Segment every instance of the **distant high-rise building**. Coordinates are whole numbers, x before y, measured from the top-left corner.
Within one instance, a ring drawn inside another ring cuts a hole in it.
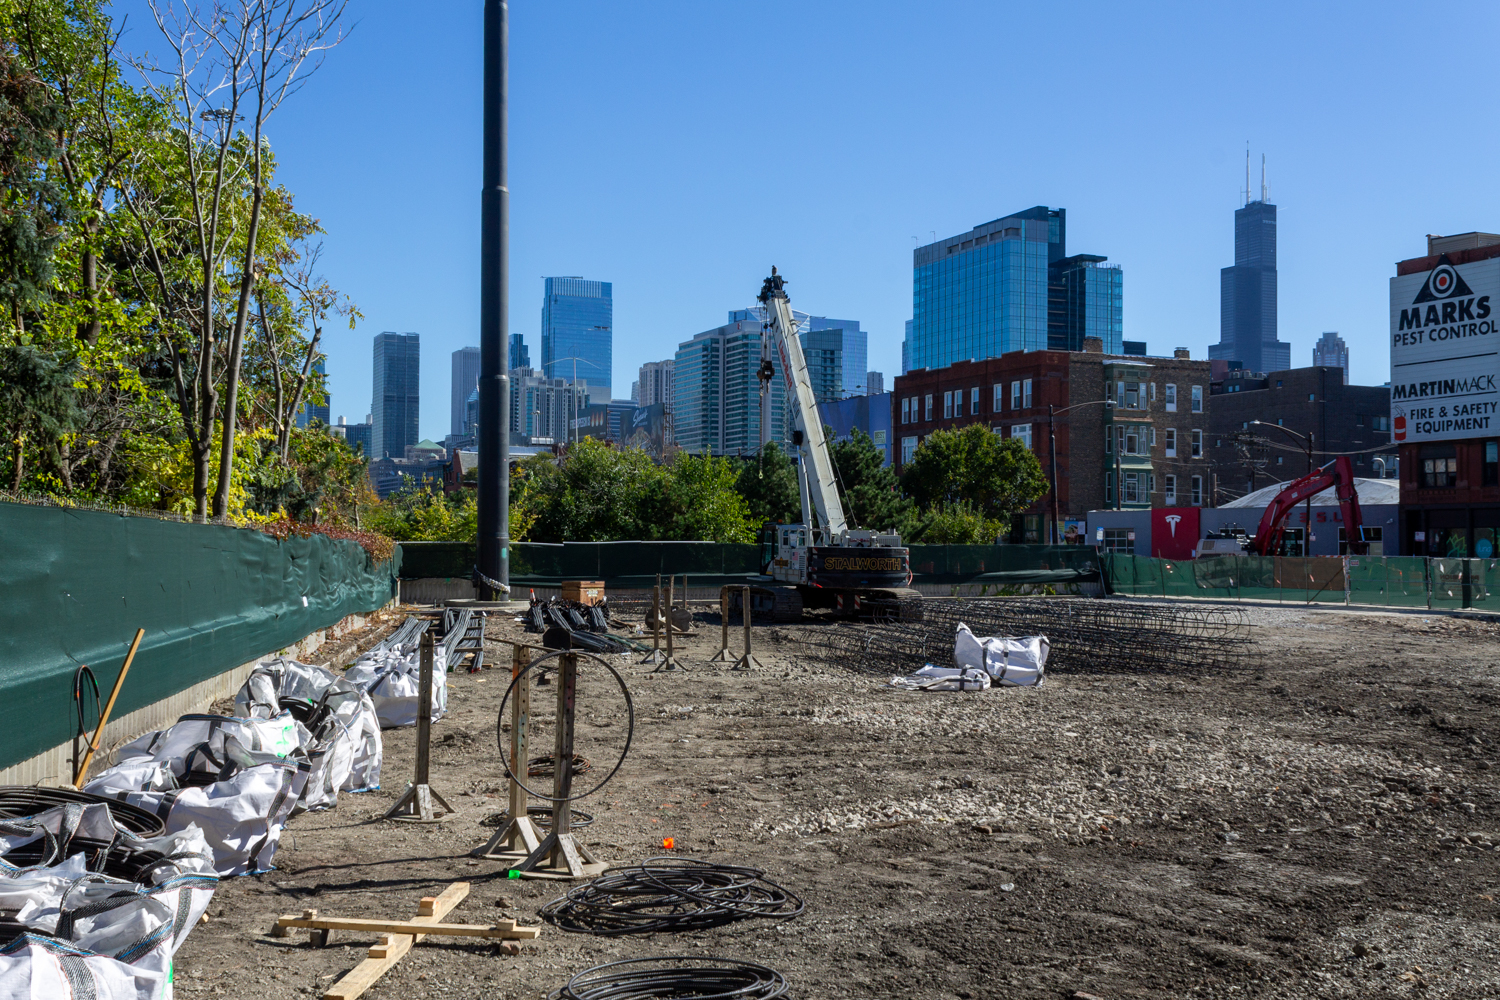
[[[371,459],[404,457],[407,446],[418,443],[420,355],[420,336],[416,333],[383,332],[374,338],[374,359],[372,417]]]
[[[1246,204],[1235,212],[1235,266],[1221,269],[1221,338],[1218,344],[1208,345],[1210,360],[1241,361],[1246,371],[1261,372],[1288,370],[1291,366],[1290,344],[1277,340],[1277,208],[1267,200],[1263,160],[1261,194],[1259,200],[1250,200],[1248,153]]]
[[[870,371],[866,373],[865,382],[866,389],[863,395],[879,395],[884,393],[884,376],[882,372],[876,371]]]
[[[550,277],[545,279],[541,337],[541,369],[546,378],[562,378],[588,383],[593,398],[600,402],[609,401],[612,383],[612,283],[573,277]]]
[[[1084,338],[1097,337],[1102,341],[1104,354],[1115,355],[1123,352],[1123,275],[1120,266],[1107,264],[1105,256],[1082,254],[1059,259],[1050,269],[1049,290],[1048,347],[1053,350],[1082,351]]]
[[[318,377],[316,387],[310,382],[304,391],[304,400],[299,406],[295,419],[295,425],[300,428],[306,428],[312,420],[316,420],[326,427],[330,424],[330,409],[326,386],[326,356],[319,356],[314,362],[312,370]],[[316,404],[309,403],[306,398],[315,388],[323,394],[324,402]]]
[[[365,456],[370,458],[372,447],[372,415],[367,415],[366,420],[361,423],[343,425],[345,429],[344,437],[349,447]]]
[[[477,347],[465,347],[452,353],[451,404],[450,435],[461,435],[466,433],[466,402],[470,393],[477,389],[480,367],[481,350]],[[512,335],[512,341],[516,340],[516,335]]]
[[[646,363],[640,367],[637,393],[634,398],[638,405],[645,406],[662,403],[671,408],[672,403],[674,372],[674,359]]]
[[[1347,385],[1349,381],[1349,352],[1345,343],[1336,331],[1325,331],[1313,348],[1313,366],[1337,367],[1343,370],[1343,382]]]
[[[631,384],[630,400],[635,403],[639,404],[640,390],[640,384],[639,380],[633,380]]]
[[[515,333],[509,335],[509,342],[508,361],[510,369],[531,368],[531,362],[527,345],[522,334]]]
[[[672,403],[673,434],[676,445],[694,454],[747,455],[755,453],[761,445],[762,403],[758,373],[761,358],[762,320],[755,310],[734,310],[727,325],[703,332],[680,344],[675,356]],[[785,449],[787,443],[785,385],[777,357],[768,394],[770,437]],[[806,314],[794,314],[800,325]]]
[[[904,333],[902,345],[901,375],[907,374],[910,369],[909,358],[909,348],[912,338],[912,328],[913,324],[912,320],[906,320],[904,324]]]
[[[914,250],[913,314],[903,345],[903,374],[919,368],[936,369],[958,362],[1046,348],[1080,351],[1084,337],[1100,337],[1108,354],[1120,352],[1123,275],[1117,266],[1100,266],[1107,258],[1095,255],[1066,256],[1066,210],[1038,206],[975,227],[970,231]]]
[[[539,370],[514,368],[511,372],[510,415],[510,432],[522,443],[564,443],[573,439],[572,423],[587,410],[590,387],[581,379],[575,384],[570,379],[545,377]]]
[[[863,393],[864,376],[868,358],[867,334],[861,330],[859,321],[816,316],[793,309],[792,314],[796,324],[816,397],[821,403]],[[765,307],[758,306],[747,309],[732,310],[729,316],[731,323],[754,319],[763,323],[766,319]]]

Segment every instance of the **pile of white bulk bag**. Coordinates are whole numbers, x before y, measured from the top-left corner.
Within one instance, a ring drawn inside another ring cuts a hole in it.
[[[345,680],[370,694],[381,728],[390,728],[417,724],[420,664],[420,650],[412,645],[373,649],[358,658],[345,674]],[[437,722],[446,713],[446,656],[441,644],[434,647],[431,702],[431,721]]]
[[[371,696],[354,683],[322,667],[284,658],[258,663],[236,696],[236,709],[247,717],[264,720],[279,718],[282,712],[291,711],[311,737],[304,747],[316,764],[302,799],[303,807],[314,810],[335,806],[339,791],[361,792],[379,789],[382,752],[380,725]],[[317,756],[324,759],[319,767]]]
[[[987,673],[980,669],[939,667],[929,664],[910,675],[891,677],[890,685],[907,690],[936,691],[977,691],[990,689],[991,679]]]
[[[955,633],[954,660],[956,668],[980,670],[986,673],[996,686],[1035,686],[1043,683],[1046,663],[1050,645],[1046,636],[1014,637],[976,637],[966,624],[960,623]]]

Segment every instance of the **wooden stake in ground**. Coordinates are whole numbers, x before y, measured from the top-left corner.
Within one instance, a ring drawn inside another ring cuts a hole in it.
[[[673,637],[675,629],[671,619],[675,601],[675,576],[669,576],[668,581],[666,621],[665,620],[666,643],[666,656],[654,672],[670,672],[686,669],[675,660]]]
[[[512,682],[515,687],[512,704],[509,788],[509,810],[507,820],[485,846],[475,856],[492,859],[504,859],[507,855],[524,859],[539,848],[540,837],[528,814],[528,794],[517,779],[517,770],[524,771],[528,767],[530,715],[529,694],[529,679],[514,683],[530,662],[529,646],[513,644]]]
[[[751,589],[748,585],[741,588],[741,599],[743,614],[743,653],[731,669],[735,671],[746,670],[762,666],[752,653],[751,610]]]
[[[653,588],[650,618],[653,648],[643,659],[641,663],[659,664],[663,658],[660,649],[660,625],[661,621],[660,604],[661,598],[660,575],[657,574],[657,583]]]
[[[724,586],[721,590],[720,610],[721,614],[721,649],[715,653],[709,662],[733,662],[734,658],[729,648],[729,633],[730,629],[729,620],[730,611],[729,592],[730,587]]]
[[[604,868],[577,839],[571,828],[571,805],[573,773],[578,655],[571,651],[564,651],[559,657],[554,764],[553,813],[550,829],[538,847],[514,869],[524,877],[578,879],[598,875]]]
[[[384,818],[414,822],[432,822],[457,812],[429,784],[430,742],[434,648],[433,632],[425,629],[421,635],[417,729],[416,766],[414,781],[394,806],[385,814]],[[434,799],[445,811],[443,817],[435,816],[433,805]]]
[[[98,748],[103,732],[144,634],[144,628],[138,628],[122,667],[106,704],[100,716],[96,729],[74,779],[75,788],[81,788],[94,755]]]

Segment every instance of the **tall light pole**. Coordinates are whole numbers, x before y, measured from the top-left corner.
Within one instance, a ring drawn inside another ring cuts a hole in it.
[[[1303,443],[1306,452],[1307,468],[1307,475],[1313,471],[1313,458],[1315,435],[1312,431],[1305,435],[1278,424],[1272,424],[1258,420],[1252,420],[1251,424],[1279,430],[1297,439]],[[1307,497],[1305,509],[1305,518],[1306,524],[1304,546],[1304,555],[1310,555],[1310,543],[1312,539],[1313,525],[1311,517],[1311,494]]]
[[[509,593],[508,510],[509,505],[508,258],[507,119],[508,111],[508,6],[505,0],[486,0],[484,22],[483,172],[481,222],[481,274],[480,335],[481,359],[478,442],[479,460],[477,566],[483,595],[491,601]]]
[[[1053,513],[1053,544],[1060,544],[1060,516],[1057,463],[1055,440],[1055,415],[1085,406],[1102,404],[1107,409],[1112,409],[1115,405],[1113,400],[1106,398],[1101,400],[1093,400],[1071,405],[1057,410],[1054,404],[1049,404],[1049,443],[1052,485]],[[1117,463],[1116,493],[1119,497],[1118,467]]]

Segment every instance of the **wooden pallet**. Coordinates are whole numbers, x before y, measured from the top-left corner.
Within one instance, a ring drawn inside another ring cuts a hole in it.
[[[281,916],[271,931],[273,936],[286,937],[292,929],[307,929],[313,944],[326,945],[331,929],[381,934],[380,940],[369,949],[367,957],[323,993],[323,1000],[354,1000],[370,988],[419,942],[429,935],[457,936],[506,941],[532,939],[539,935],[540,927],[519,927],[510,919],[493,925],[447,924],[443,919],[469,895],[470,883],[458,882],[450,885],[436,897],[423,897],[419,904],[419,915],[409,920],[393,920],[319,917],[316,910],[305,911],[302,916]],[[516,945],[507,943],[504,947],[515,950]]]

